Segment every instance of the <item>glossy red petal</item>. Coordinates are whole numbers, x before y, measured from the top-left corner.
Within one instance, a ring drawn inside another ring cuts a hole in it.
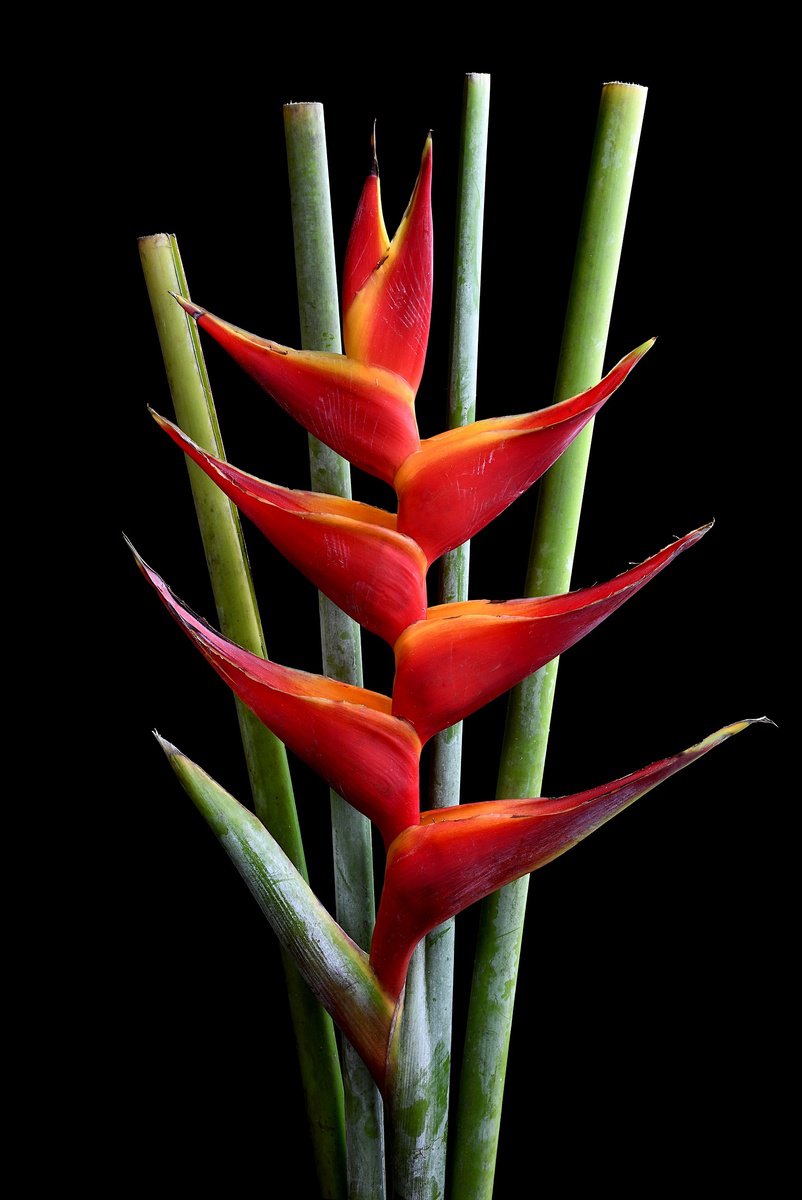
[[[179,601],[159,575],[136,554],[138,565],[174,618],[233,692],[295,753],[322,776],[344,799],[377,824],[387,844],[419,816],[418,774],[420,743],[410,725],[390,715],[390,701],[386,696],[331,679],[288,668],[253,655],[222,636]]]
[[[345,258],[343,280],[343,310],[347,313],[357,293],[371,276],[387,253],[390,243],[382,213],[380,180],[375,145],[375,125],[371,141],[372,158],[371,171],[364,185],[350,234]]]
[[[494,603],[479,600],[430,608],[427,618],[406,630],[395,645],[396,675],[393,690],[393,713],[410,721],[423,741],[469,715],[572,646],[632,596],[682,552],[697,542],[710,529],[709,525],[692,532],[612,580],[563,595]]]
[[[384,886],[371,948],[371,962],[384,987],[396,998],[402,991],[411,954],[420,940],[438,925],[499,888],[544,865],[572,847],[655,786],[753,722],[744,721],[723,728],[688,750],[606,785],[558,800],[541,799],[487,802],[437,810],[422,814],[420,824],[404,831],[389,848]]]
[[[201,449],[172,423],[153,413],[160,426],[255,524],[293,565],[354,619],[392,645],[407,626],[426,617],[426,560],[417,543],[395,531],[396,517],[378,508],[330,495],[282,488],[247,474]]]
[[[433,241],[431,200],[432,144],[430,135],[424,148],[419,175],[406,212],[392,241],[361,284],[354,286],[366,264],[366,255],[373,255],[384,232],[378,195],[378,177],[373,188],[369,179],[358,214],[346,264],[343,335],[347,355],[362,362],[378,364],[400,374],[416,392],[423,372],[431,317],[433,265]]]
[[[403,463],[394,481],[399,500],[398,529],[420,544],[429,562],[470,538],[502,512],[548,469],[624,380],[635,365],[655,342],[653,338],[623,358],[598,384],[579,395],[535,412],[480,421],[422,441],[420,449]]]
[[[261,338],[233,326],[178,295],[176,300],[268,393],[308,431],[358,467],[392,484],[399,467],[420,445],[414,409],[414,392],[398,374],[377,365],[370,365],[342,355],[313,351],[298,351]]]

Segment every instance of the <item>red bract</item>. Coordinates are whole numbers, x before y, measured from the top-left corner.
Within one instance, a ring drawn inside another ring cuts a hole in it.
[[[653,338],[627,355],[597,384],[577,396],[536,411],[515,416],[486,419],[427,439],[402,465],[394,481],[399,501],[398,530],[416,539],[430,562],[473,536],[507,508],[549,468],[597,412],[654,343]]]
[[[395,480],[399,496],[399,518],[378,508],[324,494],[292,491],[255,478],[204,451],[170,422],[153,413],[162,428],[257,525],[276,547],[330,598],[363,625],[393,645],[406,627],[424,617],[426,610],[425,575],[429,562],[473,535],[513,501],[543,472],[596,412],[651,345],[650,341],[624,358],[599,384],[574,398],[535,413],[485,421],[431,438],[406,459]]]
[[[417,542],[396,532],[396,517],[382,509],[322,493],[289,490],[256,478],[205,452],[170,422],[154,413],[155,420],[265,535],[284,556],[333,601],[362,625],[393,645],[407,626],[426,617],[426,560]]]
[[[433,260],[431,200],[432,143],[430,135],[424,148],[419,176],[405,214],[393,239],[389,243],[382,214],[378,170],[374,147],[373,168],[365,184],[346,252],[343,288],[343,335],[346,354],[352,358],[367,363],[379,364],[398,373],[417,391],[423,370],[431,317]]]
[[[411,725],[390,715],[390,699],[380,694],[320,676],[288,668],[256,656],[223,637],[181,603],[158,574],[134,552],[140,569],[157,591],[164,604],[218,674],[261,721],[328,782],[345,799],[377,824],[387,845],[400,831],[419,820],[418,772],[421,744]]]
[[[306,429],[356,465],[394,485],[399,503],[397,530],[418,542],[429,562],[468,539],[494,519],[546,471],[597,412],[653,344],[653,338],[625,356],[598,384],[560,403],[533,412],[485,420],[420,441],[414,410],[414,393],[400,377],[380,367],[339,355],[291,350],[242,331],[176,295],[180,304]]]
[[[295,350],[258,337],[224,321],[178,295],[176,300],[282,407],[315,436],[365,471],[391,484],[400,465],[420,444],[414,409],[414,391],[398,374],[386,368],[332,353]]]
[[[388,850],[385,880],[371,950],[371,962],[383,986],[396,998],[402,993],[411,954],[420,940],[436,926],[497,889],[542,866],[572,847],[651,789],[751,723],[745,720],[721,729],[697,745],[607,785],[560,799],[500,800],[423,812],[420,824],[403,832]]]
[[[710,524],[692,532],[613,580],[563,595],[494,603],[478,600],[429,608],[427,619],[409,627],[395,644],[396,667],[392,712],[409,720],[424,743],[436,733],[469,715],[575,644],[708,531]]]
[[[357,294],[363,287],[386,255],[390,244],[382,212],[379,170],[376,152],[375,125],[371,139],[371,168],[362,191],[350,233],[345,258],[342,291],[342,302],[344,313],[349,310]]]

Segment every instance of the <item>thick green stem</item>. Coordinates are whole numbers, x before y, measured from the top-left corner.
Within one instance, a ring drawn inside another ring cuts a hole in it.
[[[393,1200],[443,1200],[445,1185],[445,1156],[448,1115],[449,1066],[447,1056],[451,1047],[443,1046],[440,1032],[445,1022],[445,1014],[429,987],[427,946],[423,942],[414,952],[409,966],[404,993],[404,1004],[397,1036],[397,1063],[389,1105],[392,1122],[392,1162]],[[448,1000],[448,1024],[450,1033],[451,1009],[449,993]],[[430,937],[436,939],[441,931],[436,929]]]
[[[619,262],[646,97],[646,88],[614,83],[603,88],[554,394],[555,402],[586,389],[601,377]],[[526,877],[490,897],[483,903],[469,1012],[459,1104],[454,1200],[491,1200],[502,1100],[528,884]],[[532,596],[566,592],[569,588],[592,431],[590,424],[548,473],[541,484],[525,594]],[[510,699],[497,792],[499,798],[536,796],[540,793],[558,663],[556,659],[516,688]]]
[[[454,273],[452,297],[452,327],[449,372],[448,427],[453,429],[475,421],[477,380],[483,222],[490,93],[490,75],[468,74],[465,81],[457,202]],[[433,743],[429,801],[432,807],[447,807],[459,803],[461,766],[462,722],[438,734]],[[467,542],[442,556],[438,598],[440,604],[468,600],[470,543]]]
[[[454,946],[454,920],[450,920],[429,934],[413,958],[408,976],[400,1034],[400,1071],[394,1103],[394,1181],[398,1197],[440,1197],[444,1196],[451,1058]],[[457,205],[449,383],[449,429],[465,425],[475,420],[483,220],[490,91],[490,75],[469,73],[465,80]],[[433,745],[429,798],[431,807],[445,807],[460,803],[462,728],[461,722],[437,735]],[[441,603],[468,599],[469,542],[443,556],[438,596]]]
[[[284,113],[302,343],[303,349],[341,352],[341,338],[323,107],[316,103],[285,104]],[[369,821],[332,791],[331,808],[337,920],[362,948],[369,949],[375,916],[371,829]],[[343,1045],[349,1197],[353,1200],[381,1200],[385,1193],[383,1104],[369,1072],[348,1042]],[[361,644],[359,626],[321,593],[319,599],[324,673],[344,682],[362,685]],[[311,481],[315,490],[344,497],[351,497],[350,467],[346,461],[310,435],[309,442]]]
[[[139,240],[141,260],[161,346],[178,423],[191,438],[219,457],[224,457],[222,439],[196,326],[168,293],[189,294],[176,239],[173,235],[159,234]],[[310,992],[290,957],[281,951],[322,1195],[337,1200],[344,1194],[344,1123],[342,1082],[332,1021]],[[265,644],[238,514],[231,502],[193,463],[187,462],[193,494],[222,633],[254,653],[266,657]],[[236,703],[256,814],[305,878],[306,867],[285,748],[243,704]]]

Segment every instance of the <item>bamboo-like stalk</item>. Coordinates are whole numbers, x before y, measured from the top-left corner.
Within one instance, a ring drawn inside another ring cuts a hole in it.
[[[603,88],[554,393],[555,403],[592,385],[601,375],[646,97],[646,88],[613,82]],[[526,877],[488,898],[482,906],[461,1081],[453,1200],[491,1200],[505,1075],[528,885]],[[592,421],[542,480],[527,577],[527,596],[557,594],[569,589],[592,432]],[[556,659],[516,688],[510,698],[497,794],[500,799],[540,795],[558,663]]]
[[[302,347],[309,350],[342,351],[323,106],[318,103],[296,103],[283,106],[290,187]],[[337,920],[362,949],[369,949],[375,916],[371,829],[369,821],[332,791],[330,795]],[[348,1042],[343,1044],[349,1198],[353,1200],[382,1200],[385,1194],[383,1103],[367,1068]],[[344,682],[363,685],[360,627],[321,593],[319,599],[324,673]],[[309,446],[311,480],[314,490],[351,498],[351,476],[348,462],[310,435]]]
[[[429,934],[413,956],[406,985],[404,1011],[399,1034],[399,1075],[394,1102],[394,1182],[396,1194],[405,1197],[440,1197],[444,1195],[450,1082],[453,991],[454,927],[453,918]],[[458,179],[447,427],[456,429],[475,420],[483,221],[490,92],[489,74],[467,74],[464,85],[460,161]],[[429,793],[430,807],[448,807],[460,802],[462,727],[460,722],[434,738]],[[442,603],[467,600],[470,544],[466,543],[445,555],[441,566],[438,600]]]
[[[478,363],[479,319],[485,184],[491,77],[487,74],[467,74],[465,81],[458,180],[449,375],[448,428],[453,429],[475,421]],[[461,770],[462,722],[437,734],[433,742],[430,787],[430,807],[448,807],[459,803]],[[443,555],[441,563],[438,602],[447,603],[467,600],[470,556],[470,541]]]
[[[139,240],[140,256],[179,426],[195,441],[218,457],[224,457],[221,435],[197,328],[168,293],[173,292],[190,297],[176,237],[159,233]],[[344,1196],[345,1167],[343,1091],[334,1030],[330,1017],[317,1003],[286,952],[281,951],[319,1180],[323,1196],[337,1200]],[[233,505],[205,474],[188,461],[193,496],[222,633],[253,652],[267,658],[265,643],[238,513]],[[239,700],[237,710],[256,814],[306,879],[306,866],[285,747]]]

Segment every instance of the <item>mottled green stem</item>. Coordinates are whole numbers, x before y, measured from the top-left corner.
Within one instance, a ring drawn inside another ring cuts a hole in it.
[[[404,994],[404,1004],[397,1035],[397,1062],[389,1104],[391,1123],[393,1200],[443,1200],[445,1185],[445,1156],[448,1116],[449,1065],[446,1057],[451,1049],[436,1038],[444,1016],[428,985],[426,952],[423,942],[413,954],[408,971]],[[431,935],[435,940],[446,927],[442,926]],[[448,1025],[451,1017],[449,1004]]]
[[[323,107],[316,103],[285,104],[284,112],[302,342],[303,349],[341,352],[341,338]],[[369,949],[375,916],[371,829],[369,821],[332,791],[331,808],[337,920],[362,948]],[[383,1106],[381,1098],[364,1064],[347,1041],[343,1046],[349,1198],[353,1200],[383,1200],[385,1189]],[[324,673],[347,683],[362,685],[361,644],[359,626],[321,593],[319,599]],[[351,498],[350,466],[344,459],[310,435],[309,444],[311,478],[314,490]]]
[[[398,1197],[440,1197],[444,1196],[451,1058],[454,944],[454,921],[450,920],[432,932],[414,954],[407,981],[403,1016],[399,1033],[399,1073],[394,1100],[394,1185]],[[475,420],[483,221],[490,91],[490,75],[469,73],[465,80],[457,203],[449,385],[449,429],[465,425]],[[448,807],[460,802],[462,722],[438,734],[433,743],[429,796],[430,807]],[[440,572],[439,603],[467,600],[470,544],[466,543],[444,556]]]
[[[644,87],[614,83],[603,88],[554,394],[555,402],[582,391],[600,379],[646,97]],[[499,1126],[528,884],[526,877],[488,898],[482,906],[460,1092],[454,1189],[454,1200],[491,1200]],[[525,593],[531,596],[563,593],[569,588],[592,431],[590,423],[541,482]],[[538,796],[541,786],[558,663],[556,659],[516,688],[510,699],[497,793],[498,798]]]
[[[178,422],[182,429],[204,448],[221,458],[225,455],[197,327],[168,293],[190,296],[175,236],[160,234],[139,239],[140,255]],[[331,1017],[317,1003],[286,952],[281,951],[319,1179],[323,1197],[339,1200],[344,1194],[344,1125],[342,1079]],[[256,654],[266,657],[265,643],[237,510],[204,473],[187,459],[192,490],[222,633]],[[236,703],[256,814],[305,878],[306,867],[285,748],[240,701]]]

